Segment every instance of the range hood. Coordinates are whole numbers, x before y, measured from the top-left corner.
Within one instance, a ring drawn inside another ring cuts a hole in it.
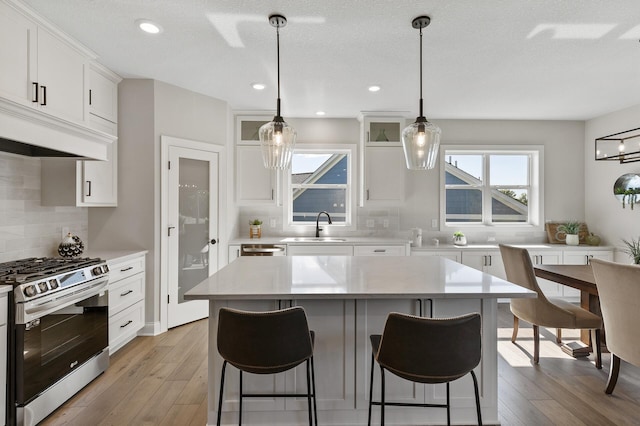
[[[0,97],[0,152],[36,157],[62,157],[83,159],[108,160],[108,147],[117,137],[100,131],[47,114],[32,108],[25,107]]]

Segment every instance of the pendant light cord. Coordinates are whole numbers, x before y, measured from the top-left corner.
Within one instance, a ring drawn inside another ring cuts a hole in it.
[[[280,60],[279,37],[279,30],[280,26],[279,23],[276,27],[277,35],[277,114],[275,114],[279,117],[281,116],[280,109]]]
[[[422,28],[420,28],[420,83],[420,103],[419,107],[420,111],[419,116],[422,117],[424,116],[423,111],[423,81],[422,83],[423,77],[423,43],[423,39]]]

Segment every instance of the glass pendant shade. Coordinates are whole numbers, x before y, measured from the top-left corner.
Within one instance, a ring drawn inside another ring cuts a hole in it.
[[[411,170],[421,170],[432,169],[435,167],[437,159],[441,133],[440,128],[427,121],[423,117],[419,117],[416,121],[404,129],[402,133],[402,142],[407,168]]]
[[[261,126],[259,130],[259,136],[264,164],[265,168],[272,169],[287,169],[290,165],[297,134],[295,129],[282,120],[282,117],[275,116],[274,120]]]

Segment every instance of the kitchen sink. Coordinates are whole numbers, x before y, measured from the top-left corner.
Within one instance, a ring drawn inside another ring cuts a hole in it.
[[[291,238],[286,238],[280,241],[285,243],[288,242],[345,242],[348,240],[344,238],[324,237],[289,237]]]

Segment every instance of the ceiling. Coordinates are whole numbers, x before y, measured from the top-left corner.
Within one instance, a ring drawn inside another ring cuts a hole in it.
[[[548,0],[526,1],[494,0],[421,1],[357,0],[25,0],[33,9],[97,53],[99,61],[125,78],[152,78],[227,101],[235,111],[275,110],[277,87],[276,58],[276,31],[268,22],[268,16],[276,12],[286,16],[289,24],[280,30],[282,116],[312,118],[319,109],[329,117],[356,117],[360,111],[406,111],[409,117],[417,115],[419,94],[419,31],[411,27],[412,18],[428,14],[433,21],[424,31],[424,112],[428,119],[522,119],[585,120],[640,103],[640,6],[637,0]],[[143,17],[160,23],[164,31],[154,36],[141,32],[133,22]],[[259,92],[250,87],[253,82],[265,83],[268,88]],[[367,90],[369,85],[382,86],[376,94]]]

